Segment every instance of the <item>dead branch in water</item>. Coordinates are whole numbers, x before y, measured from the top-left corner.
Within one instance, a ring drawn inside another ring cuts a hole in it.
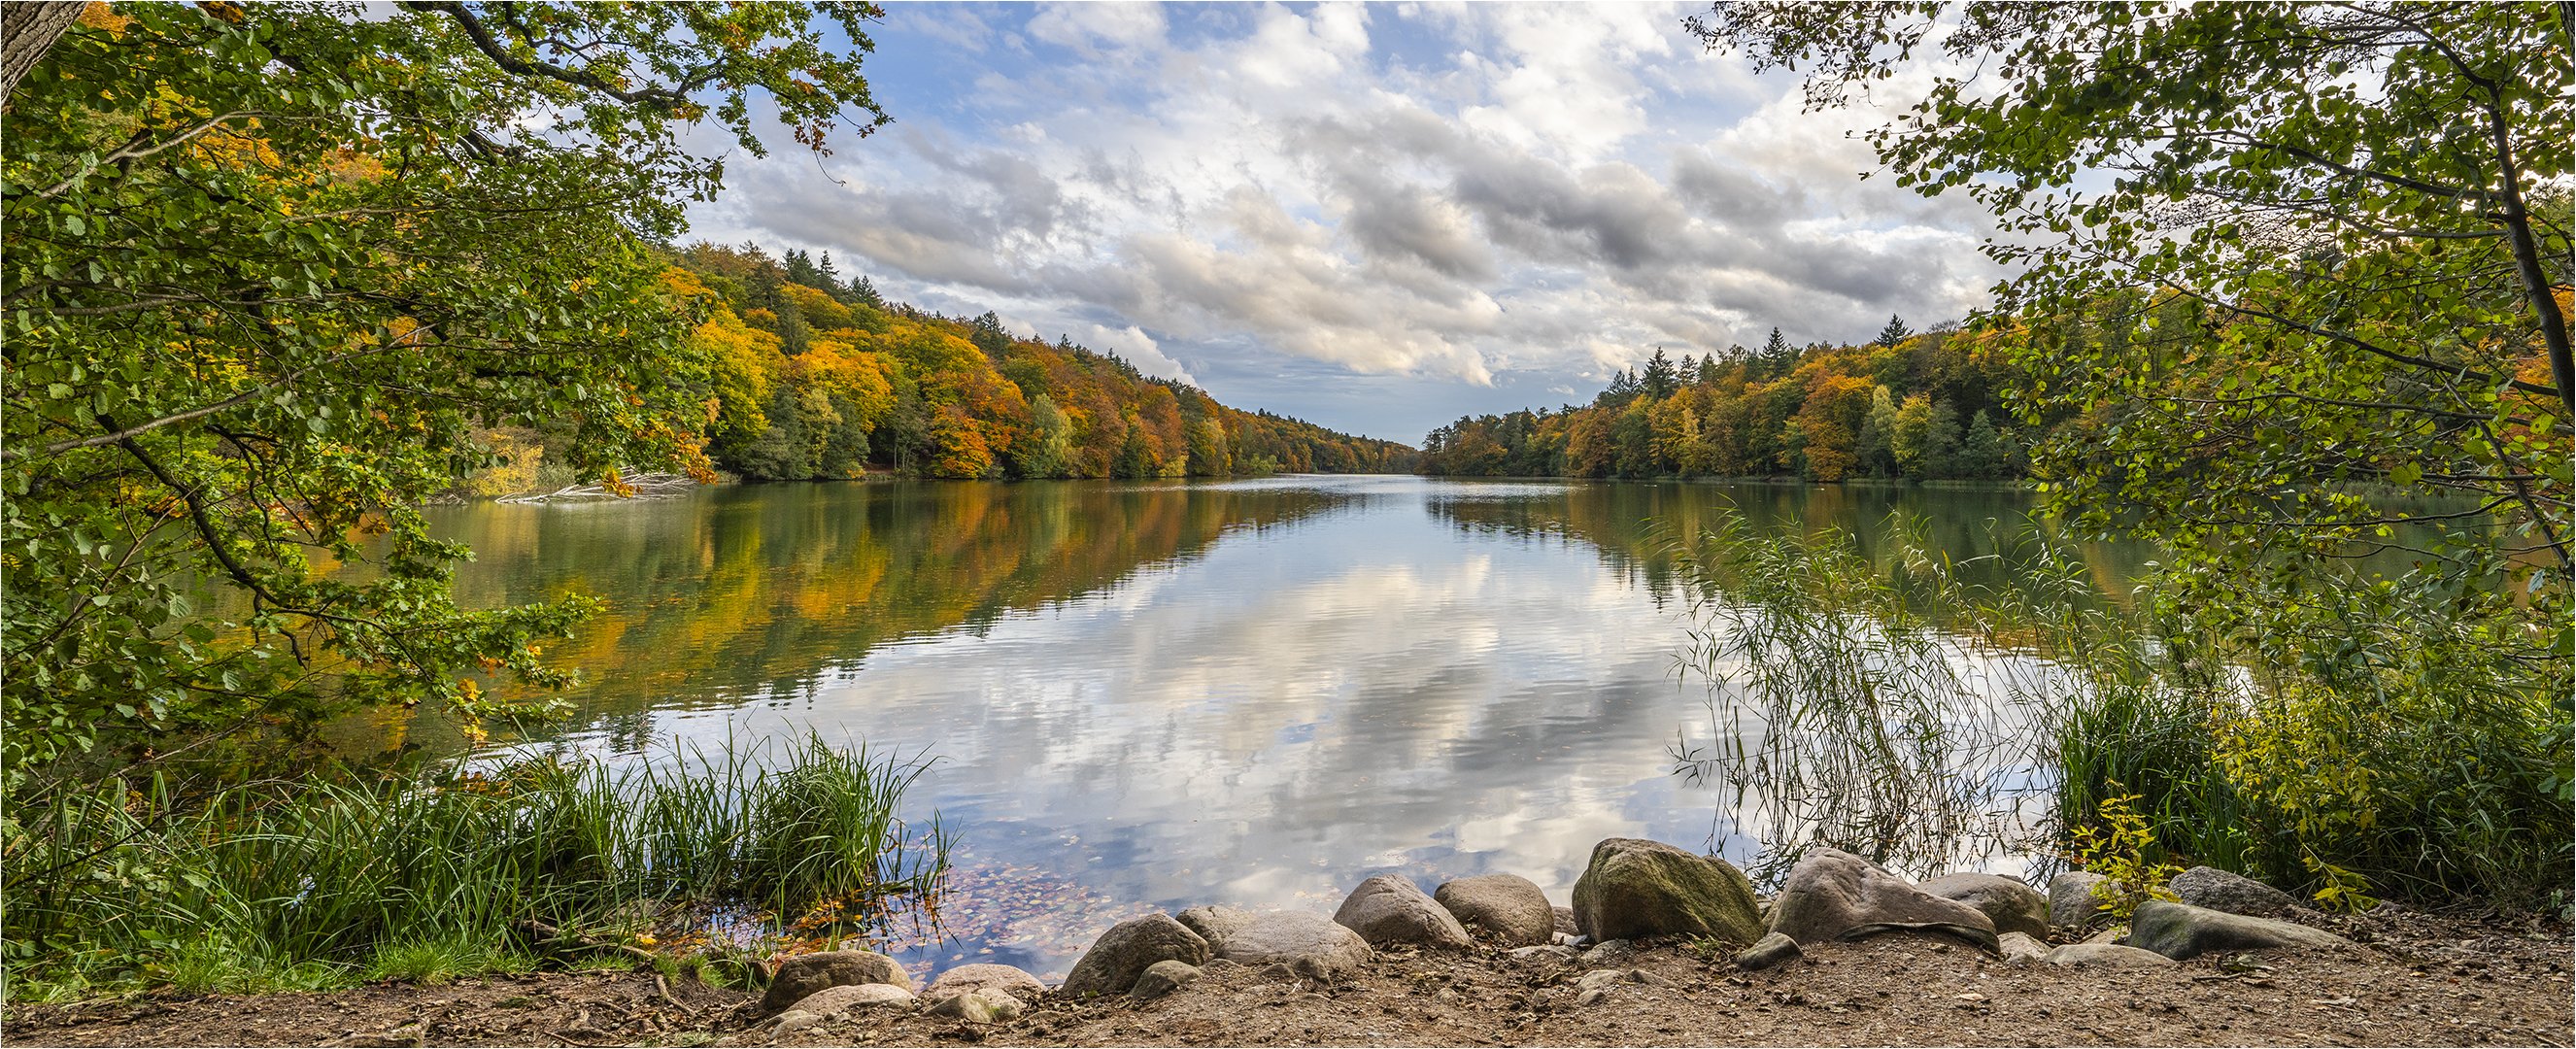
[[[514,494],[498,498],[496,502],[508,504],[541,504],[572,501],[676,498],[695,487],[698,482],[684,473],[649,473],[630,475],[620,471],[614,475],[618,482],[598,481],[568,485],[550,492]]]

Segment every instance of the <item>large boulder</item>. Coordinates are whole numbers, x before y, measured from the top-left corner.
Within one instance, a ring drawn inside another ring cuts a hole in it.
[[[1159,912],[1117,923],[1104,933],[1076,963],[1060,989],[1072,996],[1117,994],[1131,989],[1142,973],[1156,962],[1174,959],[1197,967],[1210,958],[1206,941],[1169,915]]]
[[[2049,930],[2050,899],[2044,894],[2018,879],[1990,874],[1963,873],[1940,876],[1923,881],[1916,887],[1932,895],[1969,904],[1984,912],[1992,922],[1996,933],[2021,932],[2037,939],[2045,939]]]
[[[1370,877],[1353,890],[1333,916],[1334,921],[1357,932],[1372,946],[1383,947],[1412,944],[1440,948],[1472,948],[1473,942],[1457,918],[1424,893],[1408,878],[1392,874]]]
[[[759,1012],[764,1016],[779,1013],[809,996],[831,987],[872,984],[889,985],[908,992],[915,986],[909,973],[891,958],[871,951],[855,949],[812,953],[790,957],[780,962],[760,1003]]]
[[[944,971],[932,981],[922,995],[925,1000],[936,1002],[973,991],[989,989],[1024,998],[1045,994],[1046,986],[1034,976],[1016,967],[990,963],[978,963],[960,966]]]
[[[1248,924],[1235,928],[1224,940],[1220,958],[1254,968],[1282,964],[1302,977],[1324,983],[1336,983],[1357,975],[1372,955],[1370,945],[1356,931],[1318,914],[1285,912],[1259,914]]]
[[[1752,886],[1743,873],[1723,860],[1694,854],[1662,843],[1639,839],[1611,838],[1597,844],[1571,895],[1579,931],[1596,942],[1656,935],[1710,936],[1728,943],[1750,945],[1764,934]]]
[[[1202,937],[1208,944],[1212,954],[1222,956],[1224,940],[1235,931],[1251,924],[1268,913],[1230,905],[1194,906],[1178,913],[1177,921]]]
[[[2278,917],[2297,902],[2290,894],[2256,880],[2207,866],[2196,866],[2173,878],[2168,886],[2184,904],[2236,914],[2267,918]]]
[[[2140,905],[2132,917],[2126,945],[2146,950],[2180,961],[2213,951],[2289,948],[2338,948],[2351,946],[2350,942],[2331,933],[2280,920],[2236,914],[2161,900],[2152,900]]]
[[[1489,874],[1451,880],[1437,887],[1432,898],[1469,930],[1487,936],[1507,947],[1547,944],[1555,931],[1554,910],[1537,885],[1525,878],[1510,874]]]
[[[1877,933],[1903,930],[1926,931],[1957,937],[1991,951],[1996,947],[1995,926],[1983,911],[1967,903],[1932,895],[1859,857],[1830,848],[1816,846],[1793,867],[1776,900],[1770,929],[1806,944],[1857,939]]]
[[[2085,871],[2071,871],[2057,875],[2051,882],[2048,892],[2050,921],[2057,927],[2082,931],[2107,922],[2108,916],[2102,909],[2103,903],[2094,890],[2110,880],[2106,876]]]

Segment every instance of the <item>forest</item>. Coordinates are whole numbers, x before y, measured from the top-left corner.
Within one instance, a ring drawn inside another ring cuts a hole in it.
[[[1946,323],[1918,335],[1893,316],[1875,340],[1862,346],[1790,346],[1777,327],[1759,352],[1739,346],[1674,361],[1659,347],[1642,367],[1624,370],[1588,405],[1462,418],[1427,435],[1422,449],[1422,472],[1447,476],[1722,477],[1793,476],[1815,482],[1854,478],[2009,479],[2028,470],[2023,438],[1999,406],[2014,369],[1989,335]]]
[[[841,278],[827,252],[818,260],[797,249],[776,260],[756,246],[728,247],[699,243],[675,250],[668,280],[677,298],[705,312],[690,341],[708,369],[706,449],[716,466],[751,480],[850,478],[874,471],[934,478],[1162,478],[1293,472],[1399,472],[1411,467],[1411,450],[1397,443],[1352,437],[1291,418],[1227,407],[1192,385],[1146,376],[1113,352],[1014,337],[990,311],[973,319],[950,318],[884,299],[866,275]]]

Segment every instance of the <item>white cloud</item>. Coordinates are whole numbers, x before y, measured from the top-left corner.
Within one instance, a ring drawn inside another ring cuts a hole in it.
[[[1875,109],[1804,114],[1793,77],[1753,77],[1740,60],[1709,57],[1678,26],[1685,7],[1667,4],[1219,7],[1074,4],[1042,7],[1010,33],[1011,14],[939,6],[895,7],[879,48],[922,48],[955,67],[936,81],[879,72],[878,95],[898,117],[897,132],[842,151],[822,169],[803,156],[737,163],[728,200],[699,214],[699,235],[828,249],[896,294],[944,309],[992,309],[1044,332],[1068,331],[1163,375],[1232,376],[1250,387],[1211,390],[1230,402],[1330,418],[1334,393],[1314,369],[1482,387],[1510,374],[1532,389],[1587,389],[1660,344],[1680,354],[1758,340],[1776,323],[1796,339],[1866,339],[1891,311],[1921,323],[1967,313],[1998,274],[1975,250],[1990,226],[1971,202],[1924,199],[1875,177],[1869,148],[1851,135],[1924,86],[1920,72],[1875,86]],[[1405,438],[1428,426],[1411,418],[1367,429]],[[1021,49],[964,46],[967,37],[1023,41]],[[1267,387],[1245,376],[1296,374]]]

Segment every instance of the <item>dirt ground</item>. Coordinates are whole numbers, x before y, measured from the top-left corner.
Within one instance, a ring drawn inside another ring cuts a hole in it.
[[[1333,987],[1305,986],[1272,972],[1217,965],[1196,983],[1156,1002],[1039,1000],[1016,1022],[980,1026],[908,1012],[865,1012],[787,1034],[783,1045],[2287,1045],[2569,1045],[2576,1042],[2569,929],[2556,923],[2471,920],[2406,912],[2339,920],[2338,929],[2366,945],[2356,952],[2206,957],[2164,970],[2103,970],[2008,964],[1944,941],[1901,935],[1820,947],[1781,968],[1745,974],[1677,943],[1648,947],[1606,962],[1653,977],[1620,980],[1601,1001],[1580,1005],[1574,979],[1595,966],[1502,954],[1383,952],[1360,979]],[[326,994],[136,1000],[10,1009],[0,1033],[10,1045],[771,1045],[773,1032],[753,1019],[750,994],[642,973],[508,977],[436,986],[388,984]]]

